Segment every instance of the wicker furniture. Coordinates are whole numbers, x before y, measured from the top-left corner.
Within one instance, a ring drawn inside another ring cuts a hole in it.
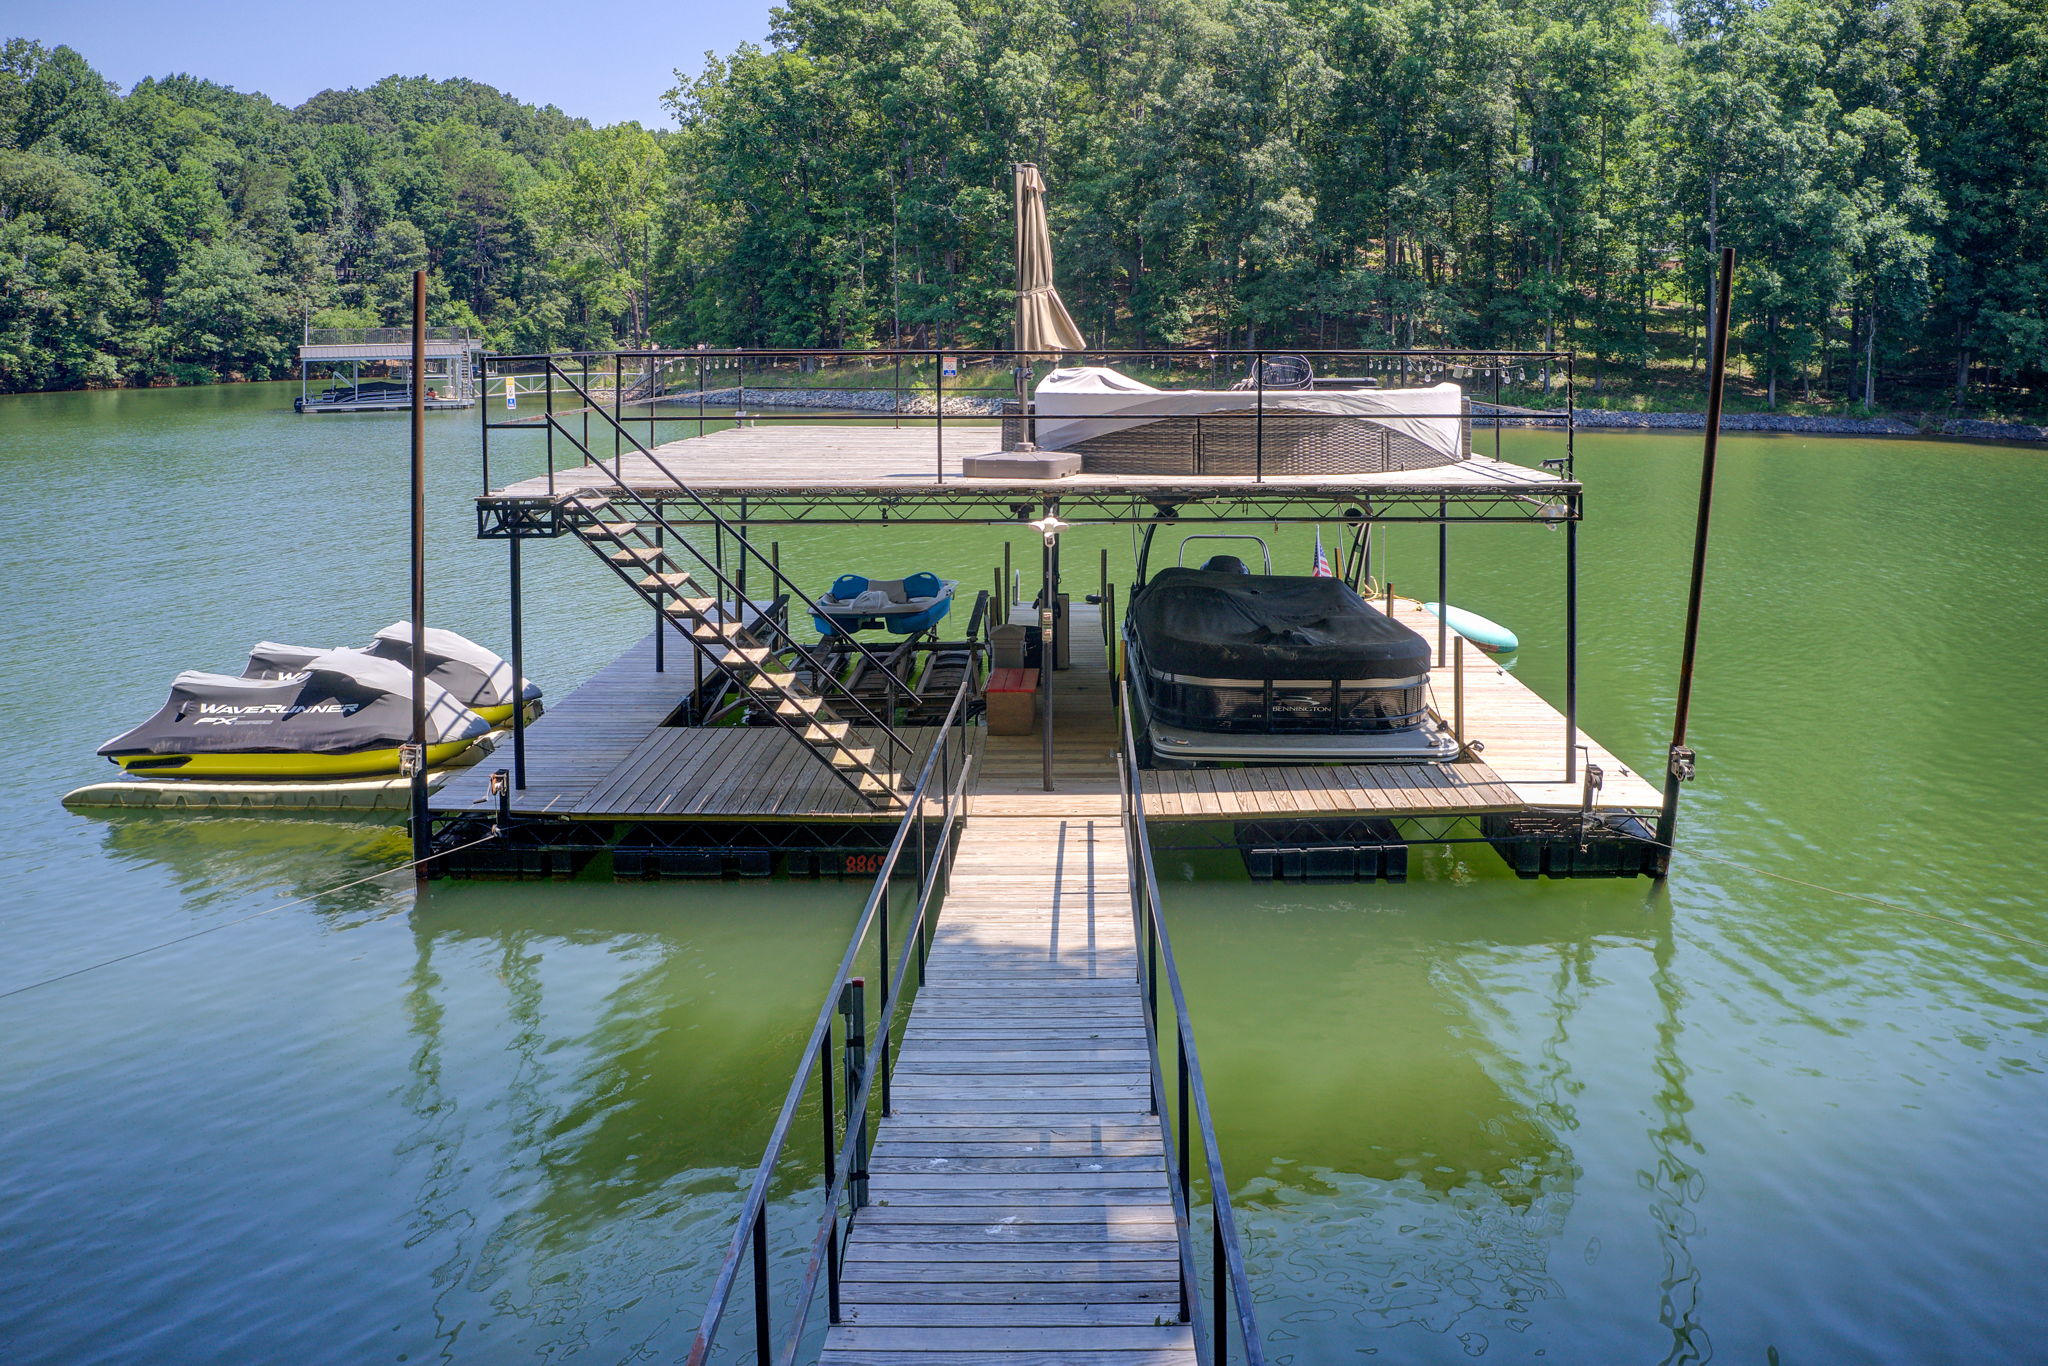
[[[1429,468],[1455,463],[1441,453],[1379,423],[1348,415],[1286,411],[1269,404],[1261,422],[1254,407],[1195,416],[1169,416],[1075,443],[1063,449],[1082,455],[1082,470],[1089,473],[1202,475],[1365,474]],[[1023,423],[1015,402],[1004,408],[1003,437],[1005,449],[1015,449],[1023,439]],[[1460,450],[1468,458],[1472,447],[1468,402],[1462,406]]]

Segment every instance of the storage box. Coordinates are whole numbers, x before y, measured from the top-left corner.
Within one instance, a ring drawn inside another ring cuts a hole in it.
[[[999,668],[992,672],[985,689],[987,726],[990,735],[1028,735],[1034,732],[1039,674],[1038,669],[1016,668]]]

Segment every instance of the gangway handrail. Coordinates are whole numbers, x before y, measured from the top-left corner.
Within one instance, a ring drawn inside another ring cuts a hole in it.
[[[687,1366],[702,1366],[709,1361],[744,1258],[752,1263],[756,1362],[770,1362],[771,1322],[766,1221],[768,1192],[814,1070],[821,1077],[825,1205],[782,1361],[795,1361],[823,1258],[834,1322],[837,1318],[840,1253],[838,1203],[852,1181],[866,1182],[865,1151],[869,1135],[868,1110],[879,1074],[884,1115],[889,1107],[890,1035],[908,970],[914,961],[921,979],[929,946],[926,931],[930,905],[950,866],[953,830],[959,818],[973,764],[966,751],[964,711],[978,680],[970,662],[896,829],[819,1012],[756,1171],[726,1255],[686,1357]],[[914,826],[919,836],[920,875],[915,910],[893,974],[890,965],[889,881],[908,846]],[[871,928],[878,928],[883,983],[878,1066],[867,1066],[863,981],[851,975]],[[832,1023],[835,1013],[849,1016],[844,1048],[859,1077],[846,1098],[844,1137],[834,1146],[835,1107],[832,1078]],[[924,842],[925,804],[936,770],[945,789],[937,841]]]
[[[1232,1309],[1248,1366],[1265,1366],[1264,1344],[1260,1336],[1237,1218],[1222,1160],[1186,1000],[1166,925],[1160,912],[1161,895],[1147,830],[1144,793],[1131,719],[1132,712],[1128,681],[1119,679],[1117,694],[1121,741],[1118,764],[1129,856],[1133,912],[1144,946],[1139,973],[1146,1006],[1144,1014],[1153,1067],[1153,1110],[1166,1120],[1157,1018],[1159,980],[1163,972],[1175,1018],[1179,1117],[1173,1128],[1178,1150],[1176,1163],[1173,1144],[1168,1147],[1169,1178],[1173,1184],[1178,1222],[1186,1229],[1192,1224],[1190,1145],[1193,1129],[1199,1129],[1211,1199],[1211,1302],[1214,1316],[1206,1344],[1197,1324],[1198,1349],[1206,1345],[1213,1366],[1227,1366]],[[1184,1303],[1193,1318],[1196,1286],[1183,1284]]]

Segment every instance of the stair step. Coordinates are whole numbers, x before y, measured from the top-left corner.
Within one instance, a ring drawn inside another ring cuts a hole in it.
[[[621,540],[640,529],[640,524],[632,521],[612,522],[600,521],[584,525],[581,529],[583,535],[588,539]]]
[[[667,550],[659,547],[641,546],[643,547],[628,547],[608,553],[607,557],[611,562],[621,565],[653,565],[669,559]]]
[[[683,588],[693,585],[692,575],[687,571],[652,574],[637,581],[637,586],[647,592],[669,592],[681,595]],[[712,599],[703,599],[708,603]]]
[[[800,733],[800,738],[813,743],[839,742],[845,740],[852,730],[851,723],[840,721],[812,721],[804,726]]]
[[[610,496],[591,493],[577,494],[567,500],[565,506],[575,510],[594,513],[609,510],[612,501]]]
[[[760,670],[747,675],[744,680],[744,685],[756,691],[778,691],[787,692],[795,686],[796,680],[794,673]]]
[[[710,597],[698,597],[680,596],[676,601],[669,604],[664,609],[669,616],[694,622],[699,622],[718,608],[718,600]]]
[[[691,635],[699,640],[724,642],[736,640],[748,630],[747,625],[737,620],[719,620],[714,618],[701,622],[692,629]]]
[[[823,713],[825,706],[824,699],[816,697],[791,696],[780,700],[773,709],[778,716],[792,717],[807,716],[817,717]]]
[[[840,767],[871,767],[878,751],[870,747],[859,747],[843,744],[830,755],[831,762]]]

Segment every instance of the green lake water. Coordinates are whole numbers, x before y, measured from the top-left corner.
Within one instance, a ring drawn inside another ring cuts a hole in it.
[[[1216,857],[1161,851],[1171,914],[1273,1361],[1979,1363],[2048,1359],[2048,1296],[2041,1293],[2048,961],[2037,853],[2047,845],[2048,456],[1994,445],[1742,437],[1726,442],[1693,732],[1701,758],[1671,882],[1520,883],[1486,850],[1420,852],[1405,886],[1262,887]],[[0,928],[0,993],[204,930],[199,937],[0,999],[0,1360],[15,1363],[623,1362],[679,1360],[800,1043],[864,889],[854,883],[438,884],[416,900],[395,828],[371,821],[78,815],[57,797],[111,771],[92,748],[154,710],[177,668],[236,670],[254,640],[355,644],[404,611],[405,418],[293,415],[290,385],[0,398],[3,727],[21,762]],[[1582,723],[1625,760],[1652,771],[1668,731],[1698,452],[1696,436],[1584,435]],[[1452,598],[1519,631],[1521,677],[1555,699],[1563,537],[1531,525],[1455,529]],[[646,617],[585,551],[561,543],[528,554],[528,673],[559,696],[644,632]],[[503,646],[504,547],[471,539],[477,415],[432,417],[432,620]],[[991,532],[784,530],[783,562],[801,581],[930,567],[977,584],[1001,552]],[[1396,585],[1433,597],[1433,531],[1408,530],[1390,548]],[[776,1208],[783,1275],[811,1177],[793,1158]],[[1090,584],[1098,545],[1127,565],[1129,537],[1074,532],[1066,563]],[[1274,533],[1279,569],[1306,572],[1309,532]],[[1509,454],[1534,462],[1556,438],[1513,432]],[[1752,871],[1878,896],[1884,907]]]

